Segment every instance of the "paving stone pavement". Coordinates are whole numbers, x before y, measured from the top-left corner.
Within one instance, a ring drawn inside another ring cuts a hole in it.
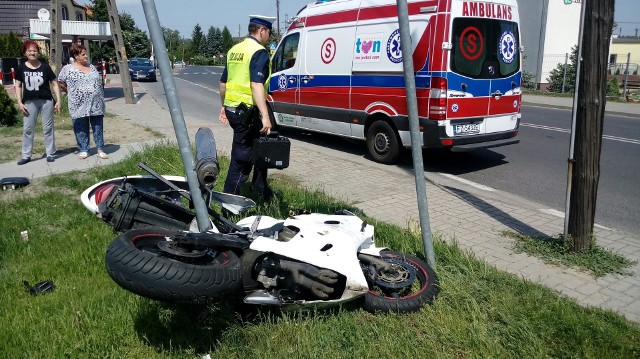
[[[555,235],[563,232],[563,218],[541,210],[544,206],[507,194],[476,194],[440,181],[438,177],[427,174],[427,189],[431,230],[446,241],[457,243],[461,249],[472,251],[474,255],[499,269],[531,281],[542,284],[576,300],[582,305],[609,309],[625,316],[629,320],[640,323],[640,236],[602,227],[595,228],[597,244],[637,262],[630,270],[631,275],[609,275],[598,279],[574,269],[547,264],[537,258],[513,251],[513,240],[502,235],[502,231],[516,231],[530,236]],[[305,188],[322,190],[331,196],[345,201],[360,209],[369,216],[404,227],[419,228],[414,175],[394,166],[383,166],[361,158],[354,158],[295,140],[292,144],[290,167],[281,173],[296,178]],[[158,131],[171,140],[175,139],[170,113],[147,93],[143,85],[134,87],[138,104],[125,104],[118,76],[109,76],[110,82],[106,89],[107,111]],[[111,158],[106,161],[79,161],[73,156],[66,156],[47,166],[16,166],[14,162],[0,165],[0,177],[19,176],[34,178],[115,162],[123,158],[130,152],[141,148],[141,143],[118,146],[110,152]],[[214,131],[219,152],[229,154],[232,130],[216,121],[186,117],[185,122],[192,138],[199,127],[210,127]],[[614,112],[637,117],[640,112],[640,107],[616,106]],[[523,101],[530,104],[548,104],[547,98],[525,97]],[[565,106],[572,100],[559,101],[554,99],[554,105]]]

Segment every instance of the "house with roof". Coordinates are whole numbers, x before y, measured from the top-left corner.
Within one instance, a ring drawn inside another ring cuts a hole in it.
[[[12,32],[21,36],[24,40],[29,39],[37,41],[44,53],[49,54],[49,38],[51,31],[50,14],[52,2],[48,0],[0,0],[0,34],[7,34]],[[111,40],[111,31],[109,22],[96,22],[87,20],[88,7],[79,4],[73,0],[61,0],[60,14],[62,21],[61,35],[63,48],[62,53],[62,63],[67,63],[69,56],[69,49],[74,42],[82,43],[89,50],[89,41],[106,41]],[[16,67],[19,59],[4,59],[0,62],[3,69],[3,74],[7,74],[6,67]],[[91,59],[92,54],[88,53]]]

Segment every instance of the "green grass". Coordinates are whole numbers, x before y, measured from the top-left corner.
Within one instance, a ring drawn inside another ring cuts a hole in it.
[[[98,180],[140,172],[136,163],[144,161],[161,174],[183,174],[179,151],[165,144],[150,147],[125,161],[86,172],[53,176],[17,191],[0,192],[0,251],[0,302],[3,324],[0,328],[0,352],[4,358],[195,358],[210,353],[213,358],[598,358],[638,358],[640,354],[640,328],[617,315],[603,310],[584,308],[546,288],[497,270],[454,245],[448,245],[437,238],[435,245],[441,291],[435,303],[411,315],[372,315],[360,309],[357,303],[327,311],[282,312],[274,311],[236,311],[231,303],[211,306],[208,320],[196,322],[200,308],[162,304],[136,296],[118,287],[104,271],[104,256],[107,245],[115,236],[111,229],[84,209],[78,199],[81,191]],[[281,200],[268,204],[262,204],[248,214],[257,212],[283,217],[291,208],[325,212],[350,206],[330,199],[318,191],[304,191],[294,181],[277,172],[271,178],[271,185],[283,194]],[[378,244],[423,257],[421,238],[410,230],[367,218],[375,226]],[[37,281],[52,279],[57,287],[55,291],[41,296],[30,296],[22,286],[22,280]],[[29,230],[29,241],[23,241],[19,235],[22,230]],[[215,184],[219,190],[224,180],[224,172]],[[227,169],[227,159],[221,158],[222,168]]]
[[[637,263],[635,262],[595,245],[586,253],[576,253],[571,251],[568,242],[564,240],[563,236],[547,238],[536,238],[523,235],[519,233],[506,231],[501,234],[515,240],[514,250],[519,253],[524,252],[530,255],[535,256],[548,263],[573,267],[580,270],[588,272],[595,277],[601,277],[610,274],[630,275],[629,268]]]

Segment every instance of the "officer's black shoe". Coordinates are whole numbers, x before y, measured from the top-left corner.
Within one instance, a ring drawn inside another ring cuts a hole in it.
[[[264,202],[268,202],[272,200],[275,196],[274,197],[274,192],[270,189],[268,188],[264,190],[263,193],[259,194],[260,199]]]
[[[31,158],[29,157],[21,159],[17,163],[17,165],[23,165],[30,162],[31,160]]]

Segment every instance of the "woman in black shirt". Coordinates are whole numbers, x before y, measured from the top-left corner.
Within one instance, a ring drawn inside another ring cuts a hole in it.
[[[56,151],[54,133],[54,111],[60,111],[61,105],[61,98],[56,76],[49,65],[38,60],[40,49],[36,42],[29,40],[23,46],[23,52],[27,58],[26,62],[19,65],[16,74],[15,92],[19,108],[24,116],[22,148],[22,159],[16,163],[22,165],[30,162],[33,150],[34,132],[38,113],[42,114],[42,122],[47,162],[55,161],[54,155]],[[54,104],[52,93],[52,88],[57,99]]]

